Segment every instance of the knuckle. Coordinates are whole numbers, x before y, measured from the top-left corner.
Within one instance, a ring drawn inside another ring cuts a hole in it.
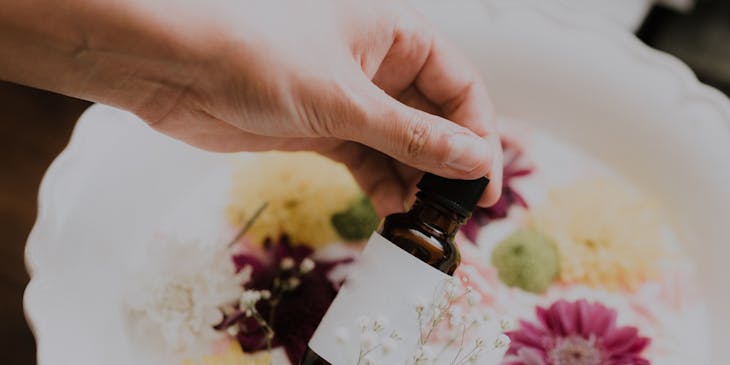
[[[317,102],[307,98],[306,100],[302,100],[300,106],[300,118],[304,125],[304,135],[323,136],[332,136],[339,127],[335,119],[327,115],[322,111],[326,109]]]
[[[405,142],[406,140],[406,156],[411,159],[417,159],[421,157],[427,147],[427,143],[432,133],[432,127],[425,121],[413,113],[406,121]]]
[[[426,57],[430,52],[433,45],[434,38],[430,28],[426,26],[422,20],[413,16],[406,16],[401,19],[395,30],[394,39],[394,44],[398,46],[405,54],[406,58],[415,62],[424,62]]]
[[[300,104],[300,118],[305,124],[305,129],[310,133],[316,136],[331,137],[350,140],[358,125],[366,123],[368,119],[366,108],[358,102],[352,91],[344,85],[334,82],[322,82],[318,84],[317,90],[311,92],[309,97]]]

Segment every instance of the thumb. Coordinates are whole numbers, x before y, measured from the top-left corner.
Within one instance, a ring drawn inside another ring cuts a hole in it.
[[[358,142],[384,153],[407,165],[445,177],[463,179],[474,179],[487,175],[491,168],[496,146],[491,146],[486,138],[482,138],[467,128],[446,119],[408,106],[389,96],[376,86],[372,84],[367,89],[365,111],[353,114],[359,116],[354,125],[341,123],[342,131],[331,131],[337,137]]]

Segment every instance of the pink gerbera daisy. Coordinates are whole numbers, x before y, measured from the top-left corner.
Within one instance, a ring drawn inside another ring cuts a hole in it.
[[[599,303],[590,303],[585,300],[570,302],[561,299],[548,308],[536,307],[538,322],[520,321],[520,329],[507,333],[512,342],[501,365],[647,365],[651,363],[640,355],[646,349],[650,342],[649,338],[641,337],[635,327],[626,326],[618,327],[616,323],[616,312]]]

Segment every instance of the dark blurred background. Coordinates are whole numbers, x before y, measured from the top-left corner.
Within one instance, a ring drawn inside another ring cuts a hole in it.
[[[44,172],[55,157],[66,145],[75,122],[90,103],[60,95],[16,85],[0,81],[0,115],[3,131],[0,135],[0,230],[4,238],[0,244],[0,359],[5,359],[1,364],[24,365],[35,364],[35,346],[32,334],[27,326],[22,309],[22,295],[28,280],[23,257],[25,241],[35,219],[37,191]],[[660,7],[653,9],[637,34],[647,44],[675,55],[690,65],[701,80],[718,88],[730,96],[730,0],[708,0],[699,2],[692,12],[682,14]]]

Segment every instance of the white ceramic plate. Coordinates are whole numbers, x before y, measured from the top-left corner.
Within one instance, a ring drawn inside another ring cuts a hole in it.
[[[560,9],[571,8],[583,14],[590,14],[590,16],[596,16],[603,17],[607,20],[613,22],[615,26],[631,31],[638,29],[653,5],[654,0],[510,0],[513,2],[522,2],[529,6],[540,6],[539,3],[552,3]]]
[[[698,83],[689,70],[674,58],[652,51],[608,21],[552,6],[530,8],[507,1],[427,1],[421,2],[425,12],[467,51],[484,74],[499,113],[530,122],[598,157],[665,203],[677,226],[691,244],[688,250],[699,263],[703,285],[710,302],[716,363],[730,363],[730,351],[723,342],[730,323],[730,293],[725,279],[730,252],[730,101],[720,93]],[[228,160],[223,156],[202,152],[157,134],[129,114],[97,104],[81,117],[68,148],[51,166],[41,186],[39,217],[27,243],[27,263],[32,275],[25,297],[26,312],[38,340],[38,360],[41,365],[165,364],[161,359],[137,349],[127,334],[121,310],[120,275],[124,260],[138,252],[162,217],[203,177]]]

